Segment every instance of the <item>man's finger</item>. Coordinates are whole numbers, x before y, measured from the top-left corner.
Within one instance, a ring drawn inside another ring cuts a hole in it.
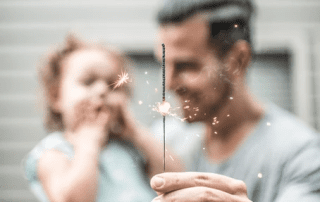
[[[188,172],[184,172],[182,173],[164,173],[156,175],[152,178],[150,183],[153,189],[158,192],[162,193],[166,193],[177,190],[192,187],[206,187],[215,189],[235,195],[247,195],[246,185],[242,181],[230,178],[225,176],[212,173]]]
[[[180,202],[178,201],[185,202],[192,202],[207,201],[214,202],[227,201],[248,202],[250,201],[247,197],[243,196],[237,196],[218,190],[210,188],[204,187],[193,187],[191,188],[181,189],[176,191],[170,192],[166,194],[161,195],[155,198],[152,202],[169,202],[173,201]]]

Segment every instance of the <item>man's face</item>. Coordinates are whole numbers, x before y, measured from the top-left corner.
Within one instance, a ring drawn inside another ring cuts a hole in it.
[[[208,46],[208,27],[205,20],[198,17],[194,17],[182,23],[183,24],[161,26],[159,31],[160,43],[164,43],[166,52],[165,56],[166,68],[166,86],[176,94],[179,99],[185,117],[188,122],[191,122],[211,120],[230,98],[231,88],[232,87],[228,79],[227,71],[222,62],[216,55],[213,49]],[[162,50],[159,45],[158,51],[159,61],[162,54]]]

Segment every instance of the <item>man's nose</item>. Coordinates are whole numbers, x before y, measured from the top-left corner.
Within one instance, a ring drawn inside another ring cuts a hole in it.
[[[177,77],[176,73],[171,69],[173,68],[166,68],[166,72],[165,79],[166,89],[171,90],[173,90],[174,91],[177,85]]]

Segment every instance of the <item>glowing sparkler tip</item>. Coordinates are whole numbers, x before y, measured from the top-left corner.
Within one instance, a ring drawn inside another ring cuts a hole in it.
[[[169,111],[171,107],[171,106],[169,102],[164,101],[163,103],[158,105],[158,109],[159,113],[163,116],[167,116],[165,115],[169,114]]]

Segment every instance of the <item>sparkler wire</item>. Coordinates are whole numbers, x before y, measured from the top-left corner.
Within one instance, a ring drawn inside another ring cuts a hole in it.
[[[162,46],[163,54],[162,60],[163,58],[162,65],[162,87],[163,89],[162,98],[163,104],[165,101],[165,45],[163,42]],[[165,114],[163,114],[163,128],[164,144],[164,173],[165,171],[165,152],[166,154],[165,146]]]

